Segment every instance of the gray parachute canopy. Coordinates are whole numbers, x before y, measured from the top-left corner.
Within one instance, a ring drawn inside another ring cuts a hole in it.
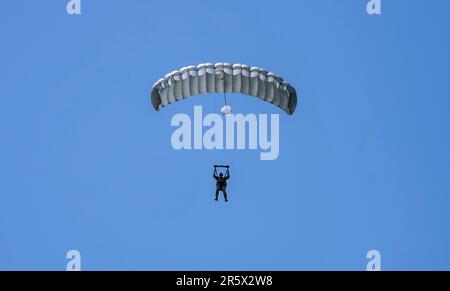
[[[153,106],[157,111],[161,108],[188,97],[205,93],[241,93],[247,95],[254,96],[279,107],[289,114],[293,114],[297,104],[297,96],[295,88],[278,76],[263,69],[240,64],[218,63],[215,64],[209,63],[194,66],[184,67],[177,71],[173,71],[155,83],[152,88],[151,99]]]

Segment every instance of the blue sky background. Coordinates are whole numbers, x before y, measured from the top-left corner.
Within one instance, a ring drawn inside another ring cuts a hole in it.
[[[370,17],[365,10],[367,0],[275,1],[82,1],[82,16],[68,16],[65,11],[66,1],[17,1],[3,2],[0,32],[0,270],[65,270],[67,250],[76,249],[81,252],[83,270],[365,270],[367,251],[380,249],[384,270],[415,269],[437,270],[450,268],[450,168],[449,139],[450,78],[449,1],[383,1],[383,15]],[[202,104],[206,113],[217,112],[223,103],[220,96],[206,95],[179,102],[159,112],[153,110],[149,98],[151,85],[166,73],[187,65],[221,61],[259,66],[280,74],[297,88],[300,97],[298,111],[291,117],[275,107],[250,97],[232,95],[229,100],[236,112],[280,113],[280,155],[277,161],[259,161],[259,151],[174,151],[170,144],[170,118],[177,113],[192,114],[194,105]],[[232,167],[229,204],[213,202],[214,182],[211,177],[213,163],[230,163]]]

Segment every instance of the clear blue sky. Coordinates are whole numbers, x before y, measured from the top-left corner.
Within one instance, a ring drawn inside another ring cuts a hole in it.
[[[383,269],[450,269],[450,136],[450,78],[449,1],[383,1],[383,15],[370,17],[365,10],[366,0],[276,1],[82,1],[82,16],[68,16],[65,11],[65,1],[16,1],[3,2],[0,33],[0,269],[65,270],[67,250],[74,249],[81,251],[83,270],[174,270],[365,270],[367,250],[380,249]],[[300,95],[298,111],[291,117],[277,108],[248,97],[231,96],[230,100],[236,112],[280,113],[280,155],[277,161],[260,161],[258,151],[174,151],[170,145],[170,118],[177,113],[192,113],[194,104],[203,104],[206,112],[217,112],[222,100],[214,95],[194,97],[157,112],[153,110],[149,98],[152,83],[167,73],[186,65],[221,61],[259,66],[280,74],[296,87]],[[231,163],[230,203],[213,202],[212,163]]]

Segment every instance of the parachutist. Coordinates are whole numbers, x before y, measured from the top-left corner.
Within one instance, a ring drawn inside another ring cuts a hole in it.
[[[222,191],[226,203],[228,201],[227,196],[226,188],[227,186],[227,181],[230,177],[229,170],[229,166],[219,166],[215,165],[214,168],[213,178],[216,180],[216,184],[215,201],[218,201],[219,192]],[[217,173],[217,167],[222,167],[227,169],[225,175],[222,174],[224,173]]]

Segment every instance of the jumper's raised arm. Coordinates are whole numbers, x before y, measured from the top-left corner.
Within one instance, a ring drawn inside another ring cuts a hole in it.
[[[230,177],[229,169],[227,167],[227,170],[225,174],[225,178],[227,181]]]

